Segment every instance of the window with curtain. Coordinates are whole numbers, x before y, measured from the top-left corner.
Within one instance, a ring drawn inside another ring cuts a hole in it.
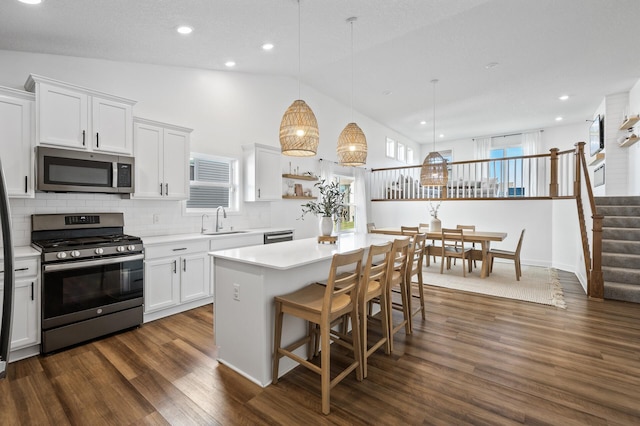
[[[188,211],[203,211],[216,209],[219,205],[231,211],[238,210],[238,173],[237,160],[229,158],[210,156],[198,153],[191,153],[190,164],[190,196],[186,204]]]

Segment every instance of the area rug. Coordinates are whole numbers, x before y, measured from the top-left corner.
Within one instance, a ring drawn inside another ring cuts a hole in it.
[[[549,305],[561,308],[566,308],[562,289],[555,269],[523,265],[520,281],[516,281],[514,264],[494,262],[493,272],[486,278],[480,278],[480,264],[463,278],[462,267],[458,260],[458,265],[453,265],[450,270],[446,270],[440,275],[440,264],[432,262],[431,266],[423,268],[423,284],[470,292]]]

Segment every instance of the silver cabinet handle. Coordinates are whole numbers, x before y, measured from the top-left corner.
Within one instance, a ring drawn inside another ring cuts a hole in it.
[[[173,272],[174,274],[177,273],[177,262],[175,259],[173,262]]]
[[[166,183],[165,186],[165,195],[168,196],[169,194],[168,187],[168,183]]]
[[[183,271],[186,272],[186,259],[183,259]]]

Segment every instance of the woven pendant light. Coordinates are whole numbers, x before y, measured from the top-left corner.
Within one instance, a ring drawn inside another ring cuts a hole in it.
[[[319,134],[317,121],[313,112],[303,99],[294,101],[284,114],[281,122],[279,135],[282,154],[292,156],[312,156],[316,155],[319,142]]]
[[[282,118],[279,132],[279,136],[282,154],[290,156],[312,156],[316,155],[319,142],[319,132],[316,118],[311,108],[307,105],[305,101],[300,99],[300,59],[301,55],[300,40],[300,0],[298,2],[298,97],[285,112]]]
[[[447,164],[445,159],[436,151],[435,146],[436,137],[435,116],[435,86],[438,81],[439,80],[435,79],[430,82],[433,84],[433,145],[434,143],[433,151],[429,153],[423,162],[421,169],[420,182],[422,186],[444,186],[447,184],[448,176]]]
[[[339,135],[337,146],[337,154],[339,164],[345,166],[361,166],[366,164],[367,150],[367,143],[366,138],[362,130],[355,122],[350,122]],[[346,20],[351,26],[351,114],[353,118],[353,53],[353,24],[358,18],[352,17]]]

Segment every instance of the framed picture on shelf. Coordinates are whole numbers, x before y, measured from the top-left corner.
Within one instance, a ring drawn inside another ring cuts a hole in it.
[[[303,191],[302,184],[297,184],[299,183],[295,184],[295,196],[303,196]]]

